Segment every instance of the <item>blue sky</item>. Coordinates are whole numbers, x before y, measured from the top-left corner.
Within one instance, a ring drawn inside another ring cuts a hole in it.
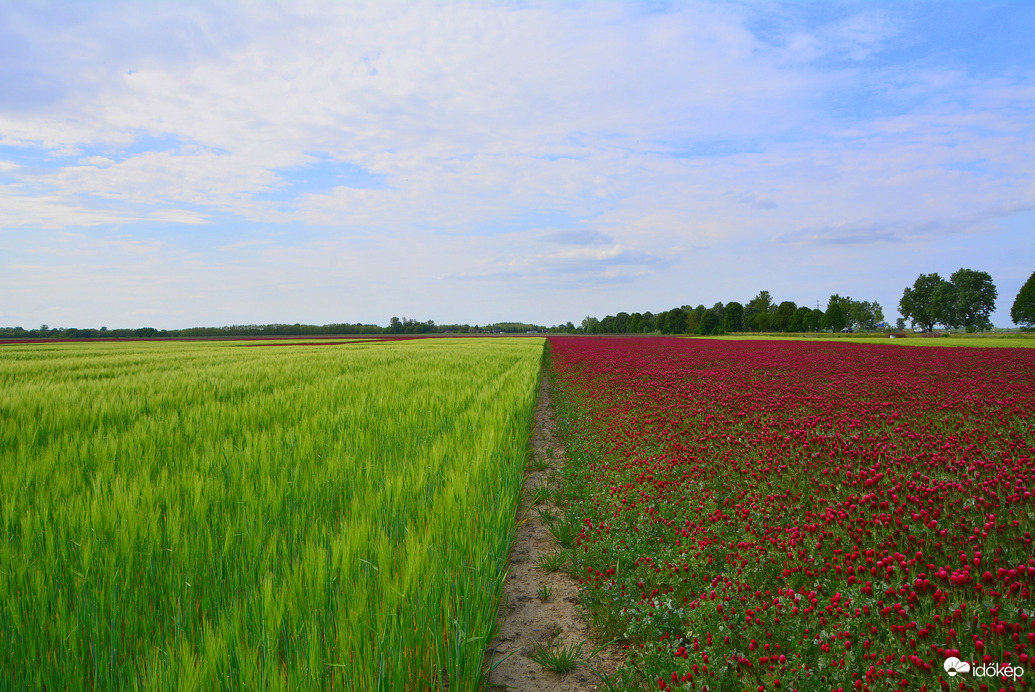
[[[7,2],[0,4],[0,325],[159,327],[285,322],[387,322],[393,314],[444,323],[519,320],[553,324],[612,313],[748,300],[761,291],[811,307],[835,293],[880,302],[892,320],[903,290],[922,273],[950,274],[961,266],[990,272],[1000,292],[994,324],[1011,327],[1008,308],[1035,266],[1035,41],[1035,3],[1027,2],[415,2]]]

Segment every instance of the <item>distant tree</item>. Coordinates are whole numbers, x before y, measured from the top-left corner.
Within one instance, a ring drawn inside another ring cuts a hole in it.
[[[769,332],[772,328],[773,317],[772,313],[766,312],[757,312],[750,319],[750,326],[754,331],[763,332]]]
[[[884,321],[884,316],[882,308],[878,302],[858,301],[850,301],[847,317],[850,324],[858,327],[866,331],[873,331],[877,328],[877,324]]]
[[[835,293],[828,302],[828,307],[824,319],[824,326],[828,328],[833,332],[839,332],[847,326],[847,318],[842,304],[843,300]]]
[[[687,311],[681,307],[679,308],[674,308],[658,315],[656,319],[656,326],[659,331],[664,334],[669,334],[684,333],[686,329],[687,319]]]
[[[818,331],[824,327],[825,319],[825,312],[817,308],[809,310],[808,314],[803,320],[803,325],[806,331],[814,332]]]
[[[641,333],[643,328],[643,321],[642,314],[638,312],[634,312],[629,317],[627,328],[628,333]]]
[[[774,303],[770,293],[766,290],[761,290],[757,296],[749,302],[749,305],[761,312],[771,312],[774,308]]]
[[[733,301],[726,304],[725,309],[725,314],[723,320],[723,325],[724,329],[727,333],[734,332],[740,332],[744,330],[743,319],[744,307],[738,302]]]
[[[913,286],[905,289],[899,304],[899,312],[913,324],[929,331],[933,329],[936,323],[944,323],[945,306],[943,301],[947,298],[946,291],[947,283],[936,273],[919,275]]]
[[[583,332],[588,334],[597,333],[596,330],[599,324],[599,320],[596,318],[591,316],[587,316],[582,320],[581,325]]]
[[[706,309],[702,315],[696,332],[701,335],[714,335],[720,333],[721,329],[721,323],[716,312],[712,309]]]
[[[717,301],[710,309],[716,314],[720,322],[720,326],[723,322],[725,317],[725,306],[721,301]]]
[[[1030,328],[1035,327],[1035,271],[1029,278],[1019,291],[1011,308],[1011,319],[1016,324]]]
[[[792,332],[799,332],[808,331],[805,326],[807,317],[810,311],[808,307],[803,306],[796,309],[793,314],[788,327],[788,330]]]
[[[948,284],[939,288],[939,298],[943,306],[944,316],[942,321],[949,326],[965,328],[967,332],[992,328],[990,316],[994,310],[997,291],[989,273],[961,268],[951,275]]]
[[[835,303],[839,306],[844,319],[844,323],[841,328],[846,327],[853,327],[855,323],[851,320],[852,300],[850,297],[843,297],[838,294],[834,294],[829,297],[827,310]]]
[[[745,305],[743,319],[744,325],[748,330],[755,331],[767,331],[770,326],[769,314],[774,308],[773,301],[770,293],[766,290],[761,290],[758,294]],[[767,316],[759,319],[759,315]]]
[[[705,311],[702,304],[699,311],[696,308],[688,312],[685,324],[685,333],[690,334],[696,333],[700,324],[701,317]]]
[[[905,324],[906,320],[902,317],[898,317],[896,320],[896,329],[900,331],[904,330],[906,326]]]
[[[789,330],[792,318],[797,307],[795,303],[791,301],[783,301],[776,308],[773,314],[773,322],[772,326],[776,329],[784,332]]]

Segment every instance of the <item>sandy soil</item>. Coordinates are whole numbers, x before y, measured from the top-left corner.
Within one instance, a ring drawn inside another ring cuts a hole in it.
[[[500,630],[490,654],[494,663],[504,659],[489,676],[489,689],[495,692],[510,690],[546,692],[575,692],[606,689],[599,677],[583,666],[563,675],[548,670],[530,658],[536,643],[569,645],[584,642],[584,655],[588,655],[600,644],[580,613],[577,581],[564,570],[548,573],[536,567],[537,556],[554,552],[559,548],[535,509],[529,506],[530,491],[546,481],[551,470],[559,469],[564,464],[564,447],[556,437],[548,378],[543,375],[533,433],[533,448],[537,459],[547,460],[551,466],[544,470],[530,470],[524,486],[526,492],[518,517],[520,524],[515,544],[510,555],[509,574],[505,585],[503,605],[499,614]],[[589,662],[594,668],[610,676],[624,660],[621,648],[612,644]],[[553,590],[550,598],[544,601],[538,595],[544,586]],[[537,506],[559,512],[551,500]]]

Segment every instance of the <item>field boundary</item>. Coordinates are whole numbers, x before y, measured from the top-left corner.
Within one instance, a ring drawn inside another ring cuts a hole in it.
[[[557,436],[552,396],[552,383],[545,357],[530,444],[530,460],[516,520],[517,532],[511,552],[498,620],[498,632],[486,657],[490,672],[487,689],[494,691],[577,692],[606,689],[599,677],[584,665],[586,658],[600,645],[581,611],[578,582],[563,568],[547,571],[541,565],[562,553],[543,516],[562,512],[556,500],[560,484],[559,473],[564,464],[564,445]],[[531,657],[544,650],[558,652],[579,652],[583,663],[563,675],[547,669]],[[625,660],[620,648],[613,645],[592,658],[589,665],[607,675],[613,673]]]

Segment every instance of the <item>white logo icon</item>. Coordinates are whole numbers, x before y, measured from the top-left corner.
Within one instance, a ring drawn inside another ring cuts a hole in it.
[[[970,663],[961,660],[955,657],[949,657],[944,663],[944,668],[950,677],[954,677],[958,674],[962,674],[969,673],[971,669]]]

